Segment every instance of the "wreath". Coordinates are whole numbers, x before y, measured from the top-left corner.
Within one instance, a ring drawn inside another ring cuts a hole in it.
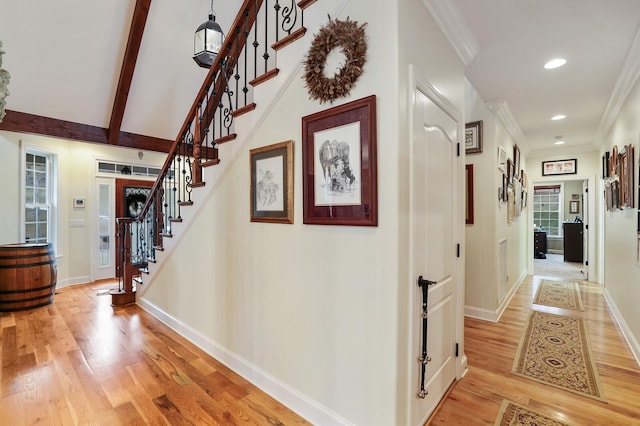
[[[337,98],[346,96],[362,73],[366,58],[367,47],[365,29],[366,23],[359,26],[357,21],[350,21],[348,17],[346,21],[332,20],[329,16],[329,23],[320,29],[314,38],[304,63],[304,77],[311,100],[319,99],[320,103],[331,102]],[[330,78],[324,75],[324,70],[327,58],[330,52],[338,46],[345,58],[344,65]]]

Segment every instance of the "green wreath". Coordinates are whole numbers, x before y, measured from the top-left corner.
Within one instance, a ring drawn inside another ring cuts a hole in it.
[[[366,23],[359,26],[357,21],[350,21],[348,17],[346,21],[332,20],[329,16],[329,23],[320,29],[313,40],[304,64],[304,74],[305,84],[312,100],[318,99],[320,103],[331,102],[337,98],[347,96],[358,78],[362,73],[366,58],[367,47],[365,29]],[[345,58],[345,64],[330,78],[324,76],[324,70],[327,58],[330,52],[339,46]]]

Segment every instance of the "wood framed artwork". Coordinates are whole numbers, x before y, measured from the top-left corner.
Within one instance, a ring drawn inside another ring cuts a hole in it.
[[[554,175],[577,174],[577,159],[565,159],[567,160],[547,161],[542,161],[542,175],[545,176]]]
[[[80,209],[86,208],[85,207],[85,199],[83,198],[74,198],[73,201],[73,208]]]
[[[293,224],[293,141],[290,140],[250,150],[250,168],[251,172],[250,197],[250,222],[264,222]]]
[[[520,150],[518,146],[514,144],[513,149],[513,153],[514,171],[514,175],[515,179],[519,179],[520,177],[521,163],[521,159]]]
[[[474,197],[473,174],[473,166],[474,165],[470,164],[465,165],[466,179],[466,195],[465,204],[466,208],[465,221],[466,224],[474,224]]]
[[[578,214],[579,212],[579,201],[573,200],[571,200],[570,203],[569,213],[572,214]]]
[[[465,150],[466,154],[482,153],[482,145],[483,121],[476,121],[465,124]]]
[[[370,226],[377,226],[377,177],[376,96],[367,97],[325,110],[302,118],[303,223],[308,224]]]

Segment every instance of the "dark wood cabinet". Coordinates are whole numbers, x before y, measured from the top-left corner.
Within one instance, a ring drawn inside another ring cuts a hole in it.
[[[565,222],[563,225],[564,247],[564,261],[583,263],[583,230],[584,224],[581,222]]]
[[[542,253],[546,253],[547,249],[547,236],[546,232],[542,231],[534,231],[534,256],[535,258],[535,254],[540,252]]]

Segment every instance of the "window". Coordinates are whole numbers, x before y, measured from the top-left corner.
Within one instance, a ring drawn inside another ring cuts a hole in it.
[[[553,237],[560,237],[562,229],[561,225],[562,209],[561,197],[562,193],[562,189],[561,185],[550,185],[546,186],[538,186],[534,187],[534,200],[533,220],[536,227],[542,228],[546,231],[548,236]]]
[[[24,215],[24,241],[30,243],[41,243],[50,242],[55,244],[55,209],[54,199],[55,178],[54,174],[55,166],[55,155],[47,153],[38,152],[27,149],[25,154]]]

